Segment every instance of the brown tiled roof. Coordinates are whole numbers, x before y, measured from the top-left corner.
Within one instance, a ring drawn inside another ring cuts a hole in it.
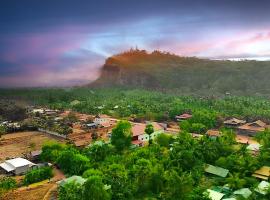
[[[213,130],[211,129],[207,131],[206,134],[210,136],[220,136],[220,131],[218,130]]]
[[[179,119],[188,119],[192,117],[192,115],[187,113],[185,113],[181,115],[177,115],[176,118]]]
[[[132,126],[132,132],[133,136],[137,136],[142,135],[145,133],[146,124],[142,123],[134,123]],[[164,130],[164,128],[156,122],[152,122],[152,124],[154,128],[155,131],[162,130]]]
[[[258,144],[258,142],[250,137],[248,136],[240,135],[236,135],[236,142],[244,144],[248,144],[246,143],[251,144]]]
[[[246,122],[245,120],[241,120],[236,118],[234,118],[224,121],[224,124],[231,125],[235,125],[247,123]]]
[[[256,131],[254,132],[264,131],[267,126],[266,127],[266,123],[265,123],[260,120],[257,121],[249,123],[247,123],[239,127],[238,128],[238,129],[245,130]]]

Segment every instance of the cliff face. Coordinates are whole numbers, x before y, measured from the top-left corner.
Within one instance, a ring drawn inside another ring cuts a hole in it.
[[[270,93],[270,80],[267,75],[270,73],[270,61],[219,61],[186,57],[182,57],[165,53],[157,52],[157,51],[150,54],[143,51],[131,51],[110,57],[106,61],[102,69],[100,77],[94,82],[88,85],[91,87],[113,87],[118,86],[133,87],[155,89],[176,89],[185,92],[190,93],[224,93],[228,92],[240,94],[261,94]]]

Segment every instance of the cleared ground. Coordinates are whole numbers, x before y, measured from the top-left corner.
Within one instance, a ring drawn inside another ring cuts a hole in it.
[[[40,150],[45,142],[52,141],[62,141],[64,140],[48,135],[48,134],[32,131],[34,132],[20,132],[9,134],[3,135],[1,139],[0,140],[0,161],[4,161],[7,158],[11,158],[21,156],[23,156],[23,154],[28,153],[32,150]]]
[[[55,183],[45,183],[37,186],[20,188],[20,189],[13,191],[10,192],[3,197],[3,200],[39,200],[43,200],[44,198],[51,189],[55,187]]]

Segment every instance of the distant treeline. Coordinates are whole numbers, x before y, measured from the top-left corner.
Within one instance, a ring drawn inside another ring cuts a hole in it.
[[[209,97],[187,96],[182,96],[178,94],[165,93],[154,91],[134,89],[122,89],[118,88],[110,89],[100,89],[78,88],[72,89],[23,89],[1,90],[0,93],[0,99],[9,98],[16,102],[18,98],[20,102],[24,101],[29,102],[33,105],[39,105],[57,109],[72,109],[83,113],[96,114],[102,113],[121,118],[131,117],[140,120],[154,120],[161,121],[172,120],[177,115],[186,112],[190,112],[199,111],[207,113],[213,113],[220,117],[224,118],[233,116],[243,118],[247,120],[261,119],[266,121],[270,120],[270,100],[266,98],[262,97],[226,96],[221,98]],[[4,116],[6,111],[9,107],[5,104],[0,104],[0,110]]]

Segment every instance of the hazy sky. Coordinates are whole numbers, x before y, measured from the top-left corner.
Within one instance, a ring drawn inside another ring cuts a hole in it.
[[[111,55],[136,46],[150,51],[156,49],[173,52],[180,55],[204,57],[217,59],[238,58],[270,59],[270,0],[264,0],[192,0],[185,1],[177,0],[38,0],[1,0],[0,8],[0,87],[25,86],[67,86],[86,83],[96,78],[105,58]]]

